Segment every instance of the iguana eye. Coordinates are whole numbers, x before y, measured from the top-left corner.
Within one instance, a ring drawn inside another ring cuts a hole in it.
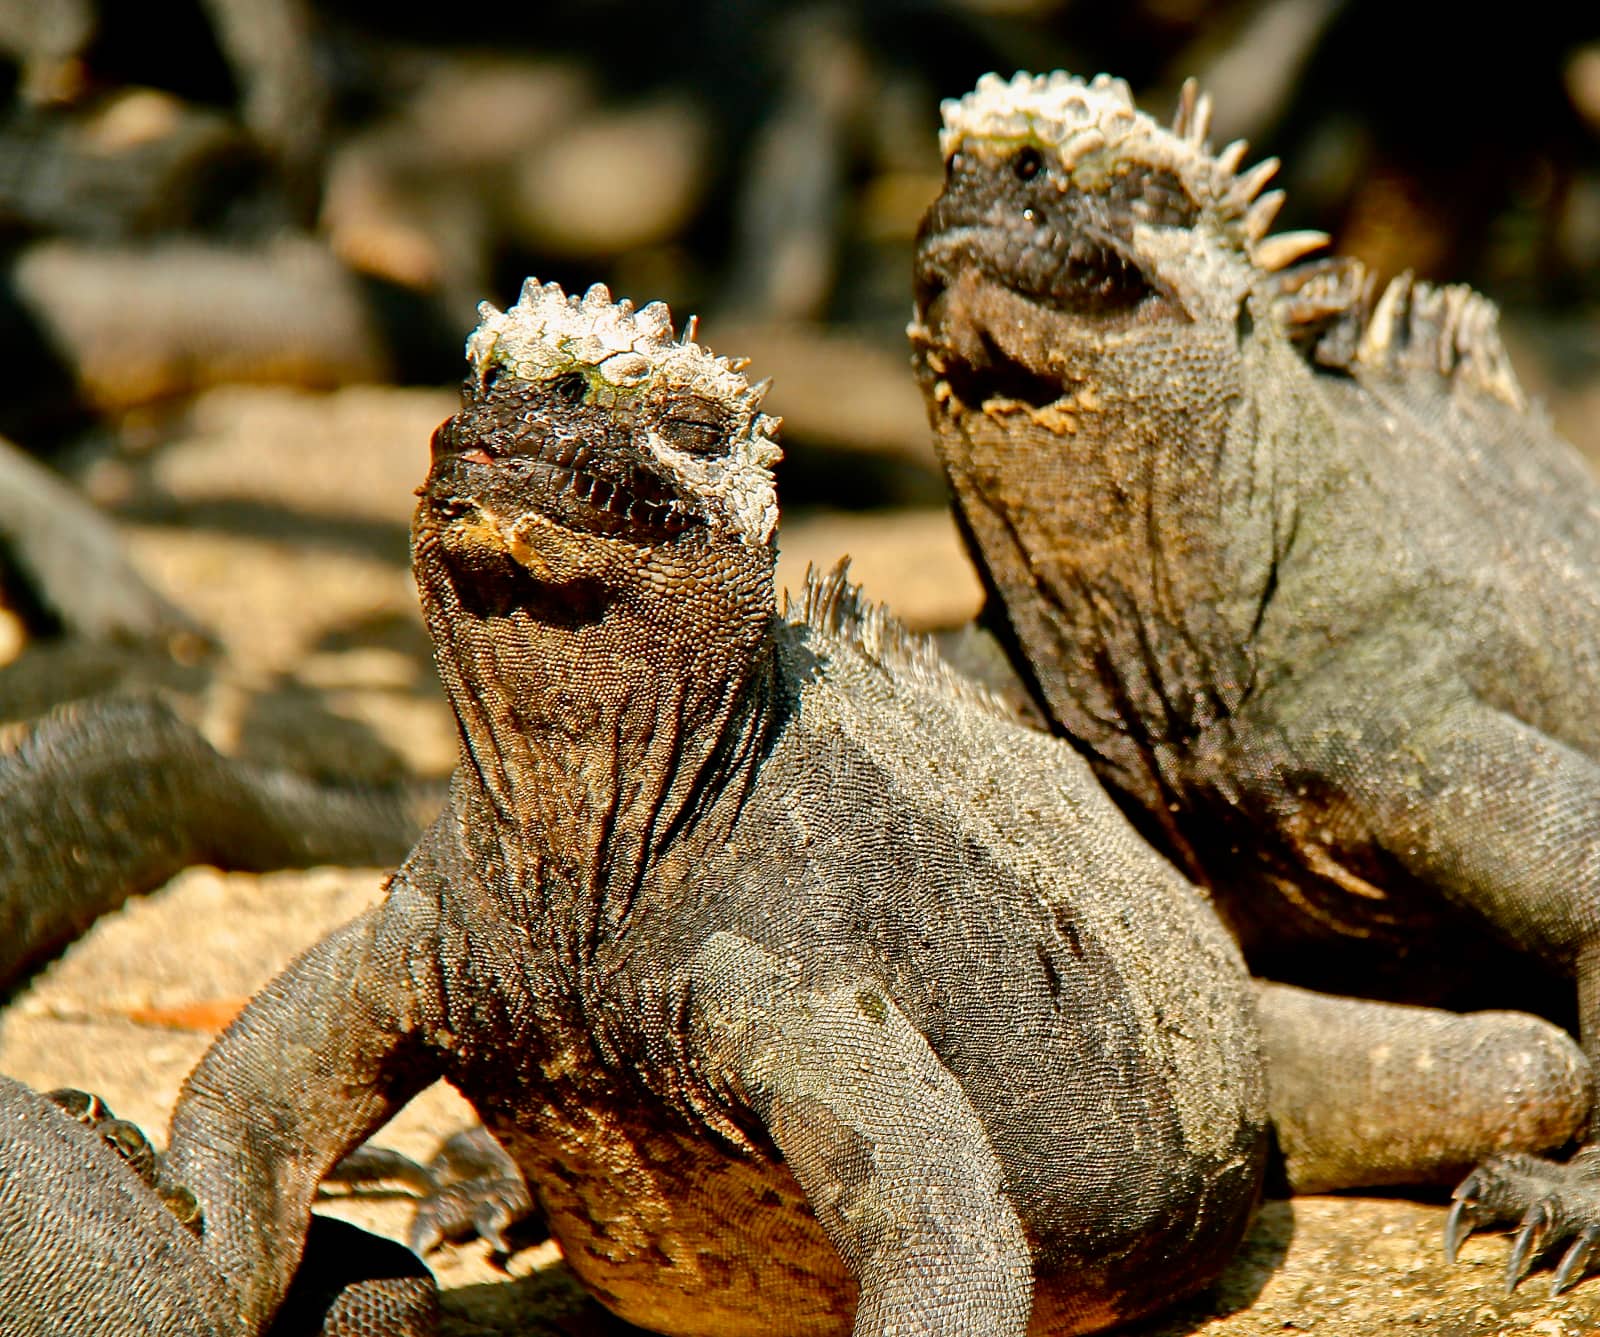
[[[682,451],[703,455],[719,453],[727,440],[723,425],[718,422],[678,417],[668,419],[662,422],[659,429],[660,434],[671,447]]]
[[[697,396],[688,396],[665,405],[657,430],[661,438],[674,449],[697,455],[720,454],[726,447],[730,435],[726,416],[714,404]]]
[[[1012,159],[1012,169],[1015,176],[1022,181],[1030,181],[1044,169],[1044,160],[1039,150],[1032,146],[1023,146]]]

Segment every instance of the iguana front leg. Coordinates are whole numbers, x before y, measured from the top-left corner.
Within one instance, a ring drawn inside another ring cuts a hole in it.
[[[1582,1048],[1592,1065],[1600,1053],[1600,768],[1592,759],[1480,699],[1461,683],[1387,671],[1367,677],[1363,646],[1344,655],[1341,680],[1316,679],[1260,708],[1272,721],[1246,740],[1246,750],[1258,763],[1245,788],[1279,814],[1279,832],[1292,831],[1305,865],[1342,876],[1337,850],[1361,848],[1428,885],[1460,909],[1483,917],[1507,942],[1575,976]],[[1507,1279],[1513,1286],[1537,1248],[1577,1237],[1557,1273],[1558,1286],[1566,1284],[1600,1235],[1600,1163],[1582,1153],[1565,1167],[1524,1158],[1489,1161],[1458,1188],[1450,1245],[1475,1224],[1521,1220]],[[1318,780],[1319,811],[1298,810],[1295,790],[1303,776]],[[1350,672],[1386,685],[1382,692],[1350,690]],[[1366,647],[1373,655],[1394,656],[1406,647]],[[1315,834],[1320,826],[1336,833],[1325,847]]]
[[[400,874],[387,902],[320,942],[262,991],[216,1043],[186,1081],[174,1118],[168,1162],[172,1176],[193,1189],[205,1214],[204,1253],[236,1289],[239,1310],[249,1332],[264,1330],[286,1292],[299,1262],[318,1182],[331,1167],[437,1075],[438,1063],[426,1046],[441,1014],[434,973],[408,949],[426,935],[407,931],[409,895]],[[385,1324],[362,1330],[399,1334],[426,1331],[433,1302],[431,1281],[379,1287],[377,1296],[344,1302],[346,1313],[366,1302]]]
[[[746,940],[720,932],[697,961],[692,984],[704,1070],[759,1117],[810,1201],[817,1219],[860,1284],[853,1332],[859,1337],[875,1334],[1023,1335],[1031,1303],[1032,1261],[1017,1212],[1003,1190],[1001,1168],[977,1115],[959,1085],[892,1000],[873,982],[855,979],[825,990],[796,989],[777,959]]]

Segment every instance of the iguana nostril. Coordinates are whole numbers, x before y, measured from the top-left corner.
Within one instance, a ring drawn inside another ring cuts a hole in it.
[[[549,383],[550,392],[562,402],[569,404],[581,403],[587,394],[588,384],[587,380],[581,373],[572,372],[557,377]]]

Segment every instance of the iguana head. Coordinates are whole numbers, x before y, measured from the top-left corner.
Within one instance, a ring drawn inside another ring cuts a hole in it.
[[[434,433],[432,464],[417,513],[418,544],[443,551],[458,587],[493,598],[496,585],[543,588],[553,607],[567,590],[574,602],[679,600],[692,615],[694,596],[755,590],[755,601],[768,609],[777,508],[771,467],[779,457],[774,419],[759,412],[761,389],[748,384],[736,365],[675,334],[669,310],[659,302],[637,309],[597,285],[579,298],[529,279],[517,303],[503,313],[486,304],[466,349],[471,368],[460,411]]]
[[[516,304],[502,313],[487,305],[466,349],[470,365],[459,412],[437,430],[413,526],[413,565],[440,675],[461,726],[465,808],[470,837],[507,854],[484,858],[503,871],[514,899],[535,883],[557,900],[557,883],[579,899],[560,913],[586,923],[613,880],[643,867],[656,840],[696,800],[710,757],[755,714],[772,636],[777,421],[759,412],[762,388],[749,385],[736,366],[675,332],[667,307],[616,301],[598,285],[579,298],[529,280]],[[495,798],[485,807],[469,795],[487,790]]]
[[[1122,81],[1057,75],[984,78],[972,94],[944,105],[945,185],[918,232],[913,349],[937,443],[964,528],[1002,613],[1054,722],[1099,754],[1120,785],[1163,814],[1165,799],[1149,758],[1157,746],[1207,727],[1241,700],[1253,672],[1246,642],[1269,584],[1281,535],[1271,477],[1251,477],[1281,435],[1308,430],[1311,374],[1287,319],[1311,321],[1321,288],[1291,287],[1281,267],[1327,240],[1320,234],[1267,234],[1281,196],[1262,192],[1275,163],[1241,171],[1242,142],[1213,154],[1205,144],[1208,104],[1189,86],[1170,128],[1137,111]]]
[[[1087,82],[1060,72],[1044,76],[984,77],[971,95],[945,103],[941,143],[947,174],[943,191],[922,222],[917,245],[915,342],[949,364],[952,390],[973,409],[994,395],[1039,405],[1069,394],[1088,375],[1075,353],[1084,345],[1169,369],[1190,342],[1214,356],[1221,336],[1245,337],[1252,323],[1250,296],[1276,270],[1326,240],[1318,233],[1267,235],[1282,192],[1261,193],[1277,164],[1269,160],[1241,173],[1242,141],[1213,155],[1204,142],[1210,105],[1189,86],[1170,129],[1135,108],[1125,83],[1101,75]]]

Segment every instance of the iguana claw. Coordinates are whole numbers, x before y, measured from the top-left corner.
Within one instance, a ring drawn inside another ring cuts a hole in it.
[[[408,1239],[409,1246],[421,1257],[447,1239],[459,1239],[475,1235],[487,1241],[496,1255],[509,1255],[517,1248],[506,1236],[512,1228],[530,1222],[536,1232],[542,1225],[526,1184],[514,1161],[482,1126],[461,1131],[447,1140],[428,1167],[436,1188],[419,1202]],[[526,1244],[526,1228],[518,1232]]]
[[[515,1252],[517,1247],[507,1238],[507,1231],[533,1214],[533,1205],[524,1181],[519,1176],[505,1177],[483,1176],[442,1186],[419,1203],[408,1238],[408,1246],[422,1257],[445,1241],[476,1235],[487,1242],[495,1254],[504,1256]]]
[[[538,1233],[541,1223],[526,1184],[514,1162],[481,1125],[453,1135],[426,1167],[390,1149],[367,1144],[343,1159],[324,1180],[360,1192],[384,1183],[404,1184],[417,1194],[418,1203],[408,1237],[408,1248],[422,1258],[448,1240],[460,1240],[476,1236],[487,1241],[495,1254],[504,1256],[544,1236]],[[515,1244],[507,1232],[520,1226]]]
[[[1456,1262],[1460,1244],[1469,1237],[1478,1224],[1478,1217],[1474,1210],[1470,1188],[1471,1178],[1455,1191],[1455,1198],[1446,1221],[1444,1235],[1444,1251],[1447,1262],[1452,1264]]]
[[[1552,1281],[1551,1290],[1552,1299],[1558,1295],[1583,1274],[1596,1243],[1600,1241],[1600,1225],[1590,1225],[1585,1228],[1565,1253]]]
[[[1503,1154],[1490,1159],[1467,1176],[1453,1192],[1454,1202],[1444,1225],[1445,1258],[1454,1263],[1460,1245],[1475,1229],[1499,1223],[1515,1223],[1516,1230],[1504,1277],[1506,1293],[1512,1293],[1541,1253],[1559,1246],[1566,1246],[1552,1280],[1551,1295],[1559,1294],[1581,1279],[1600,1239],[1600,1150],[1584,1147],[1566,1165],[1526,1154]]]
[[[45,1097],[65,1114],[94,1131],[159,1198],[185,1228],[198,1236],[203,1229],[204,1215],[197,1197],[187,1186],[171,1182],[165,1174],[160,1156],[140,1127],[126,1120],[117,1118],[102,1098],[95,1094],[74,1088],[60,1088],[46,1093]]]
[[[1505,1280],[1505,1289],[1508,1294],[1512,1293],[1528,1269],[1531,1260],[1545,1240],[1551,1225],[1551,1211],[1547,1202],[1542,1201],[1532,1205],[1525,1214],[1513,1243],[1511,1255],[1508,1261]]]

